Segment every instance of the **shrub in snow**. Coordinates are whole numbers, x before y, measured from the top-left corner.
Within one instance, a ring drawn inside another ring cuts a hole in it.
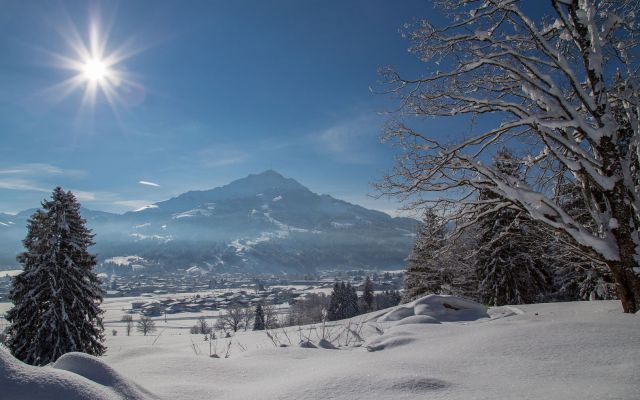
[[[23,242],[25,249],[17,258],[23,268],[23,272],[15,277],[9,297],[15,306],[7,312],[7,319],[10,323],[8,346],[17,358],[29,364],[44,365],[54,361],[67,352],[77,351],[95,355],[104,354],[102,312],[99,307],[103,294],[98,277],[92,270],[96,263],[96,257],[88,252],[88,248],[94,244],[92,232],[85,227],[85,221],[80,214],[80,206],[73,194],[58,187],[53,192],[51,200],[43,200],[42,209],[33,214],[28,221],[27,235]]]

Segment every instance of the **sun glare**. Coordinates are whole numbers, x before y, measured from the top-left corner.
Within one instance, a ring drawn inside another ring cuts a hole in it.
[[[99,82],[108,77],[109,71],[107,67],[103,61],[99,59],[94,58],[86,61],[84,65],[84,75],[86,79],[90,81]]]
[[[104,99],[111,107],[116,112],[116,105],[131,104],[132,93],[137,93],[136,98],[141,98],[145,91],[143,87],[133,81],[131,75],[123,70],[121,63],[136,54],[140,51],[132,47],[133,37],[122,45],[113,49],[108,48],[108,34],[110,30],[100,30],[99,18],[91,18],[89,22],[89,29],[87,35],[82,35],[70,18],[59,32],[70,50],[70,55],[48,52],[54,58],[56,65],[73,73],[69,78],[45,90],[46,93],[50,93],[54,99],[62,99],[77,91],[83,91],[82,106],[95,107],[100,98]]]

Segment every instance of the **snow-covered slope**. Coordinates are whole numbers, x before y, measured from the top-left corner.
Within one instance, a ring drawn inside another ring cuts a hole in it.
[[[298,327],[288,333],[293,344],[286,347],[275,347],[263,332],[241,333],[234,338],[230,359],[208,358],[208,346],[199,335],[161,335],[159,339],[148,338],[131,346],[132,338],[119,336],[110,338],[111,348],[106,359],[110,365],[166,398],[185,399],[204,397],[220,399],[366,399],[612,399],[635,399],[640,390],[637,372],[640,366],[640,319],[635,315],[622,315],[618,302],[591,302],[546,304],[488,310],[492,318],[452,322],[450,316],[441,319],[442,324],[403,324],[380,321],[380,313],[363,316],[362,336],[365,341],[361,347],[341,347],[337,350],[298,347]],[[373,352],[365,350],[367,346],[381,337],[398,339],[399,345]],[[312,331],[305,328],[302,332],[317,344],[321,329]],[[287,345],[287,340],[280,332],[279,339]],[[201,354],[195,354],[192,340]],[[220,342],[218,352],[226,345]],[[355,330],[358,319],[352,321]],[[336,344],[345,344],[339,338]]]
[[[126,377],[126,387],[138,390],[132,399],[148,393],[129,383],[134,380],[162,399],[395,399],[637,399],[640,388],[638,377],[640,366],[640,319],[638,315],[622,314],[618,301],[560,303],[491,308],[486,313],[482,306],[452,297],[436,296],[390,310],[368,314],[349,321],[338,321],[324,327],[325,334],[337,349],[325,349],[318,345],[322,336],[322,326],[289,328],[286,335],[281,331],[273,331],[271,340],[264,332],[239,332],[231,341],[229,358],[224,358],[229,339],[218,339],[215,343],[216,352],[223,358],[209,358],[209,344],[199,335],[188,335],[188,323],[181,329],[165,325],[159,317],[157,335],[126,337],[119,323],[109,323],[108,328],[119,330],[118,336],[108,336],[109,350],[98,370],[114,369],[108,376]],[[46,387],[76,387],[80,381],[85,384],[95,398],[124,392],[115,384],[90,376],[91,381],[67,372],[44,367],[38,376],[47,376]],[[7,365],[16,365],[3,355],[0,388],[16,387],[15,377],[22,378],[11,371],[7,387]],[[32,399],[42,385],[20,385],[23,395],[15,399]],[[440,323],[408,323],[420,315],[429,316]],[[76,366],[70,370],[88,370],[76,355]],[[372,347],[382,342],[394,342],[394,346]],[[310,345],[301,347],[298,343],[301,338]]]

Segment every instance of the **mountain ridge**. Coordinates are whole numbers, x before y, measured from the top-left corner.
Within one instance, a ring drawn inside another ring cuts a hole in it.
[[[266,170],[212,189],[186,192],[172,198],[155,203],[144,209],[117,214],[83,208],[81,212],[96,235],[96,250],[101,261],[114,257],[135,255],[144,257],[150,266],[171,270],[196,265],[222,271],[288,272],[307,272],[319,269],[337,268],[398,267],[408,253],[419,222],[409,218],[393,217],[381,211],[368,209],[327,195],[316,194],[292,178],[287,178],[273,170]],[[13,243],[12,249],[0,248],[0,257],[4,263],[19,251],[19,242],[25,233],[26,216],[24,211],[15,216],[13,221],[0,220],[0,238]]]

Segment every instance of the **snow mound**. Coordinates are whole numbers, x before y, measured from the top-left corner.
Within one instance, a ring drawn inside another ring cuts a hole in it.
[[[84,353],[74,352],[63,354],[53,365],[53,368],[69,371],[86,378],[101,385],[112,388],[127,399],[142,399],[152,397],[150,393],[136,384],[128,381],[98,358]]]
[[[412,302],[398,306],[377,319],[378,322],[394,322],[394,325],[423,324],[437,324],[443,322],[472,321],[483,318],[489,318],[487,311],[483,305],[469,300],[453,296],[431,294],[415,300]]]
[[[98,400],[145,399],[154,397],[146,391],[127,381],[97,358],[82,354],[80,358],[77,353],[71,353],[60,358],[61,365],[70,368],[61,368],[56,365],[52,367],[39,367],[28,365],[14,358],[5,347],[0,346],[0,377],[1,399],[6,400],[26,400],[37,399],[60,400],[83,400],[87,399]]]
[[[411,336],[405,335],[386,335],[381,337],[378,339],[374,340],[365,347],[367,351],[372,352],[379,351],[392,348],[406,345],[416,341],[416,338]]]

